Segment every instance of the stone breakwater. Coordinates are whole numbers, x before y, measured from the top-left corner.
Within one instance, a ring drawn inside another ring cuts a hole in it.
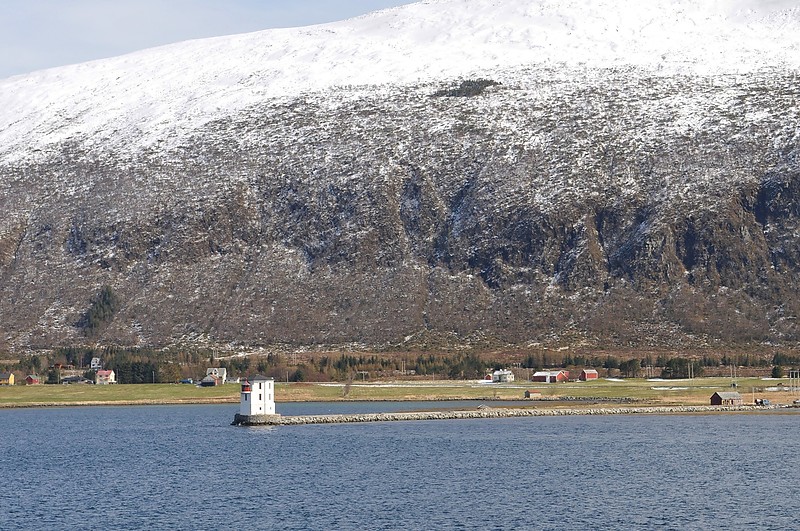
[[[232,424],[246,426],[269,425],[293,425],[409,421],[468,419],[480,419],[526,417],[544,417],[578,415],[621,415],[703,413],[764,411],[771,408],[750,406],[665,406],[661,407],[639,407],[540,409],[483,408],[475,410],[434,411],[327,415],[290,416],[272,415],[248,416],[236,414]]]

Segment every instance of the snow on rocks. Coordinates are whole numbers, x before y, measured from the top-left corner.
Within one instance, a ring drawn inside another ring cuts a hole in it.
[[[79,141],[99,149],[117,148],[136,149],[178,144],[200,126],[256,104],[344,86],[408,85],[464,76],[495,76],[511,82],[522,70],[564,64],[604,68],[631,65],[662,71],[691,73],[750,72],[779,64],[796,68],[800,62],[800,16],[793,2],[782,0],[765,4],[754,0],[695,2],[684,0],[660,0],[646,3],[635,0],[429,0],[378,12],[342,22],[299,28],[274,30],[184,42],[108,59],[41,71],[0,80],[0,160],[28,159],[38,149],[64,142]]]

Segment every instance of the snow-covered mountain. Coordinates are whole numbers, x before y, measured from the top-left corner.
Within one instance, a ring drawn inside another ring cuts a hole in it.
[[[721,343],[796,342],[800,337],[795,318],[800,308],[800,167],[800,10],[790,2],[654,0],[429,0],[332,24],[187,42],[104,60],[0,80],[0,351],[89,342],[159,345],[202,341],[250,345],[351,344],[432,348],[445,344],[522,345],[545,342],[631,347],[712,347]],[[87,313],[105,285],[120,303],[107,321],[87,329]]]
[[[428,0],[337,23],[185,42],[105,60],[47,70],[0,81],[0,156],[23,156],[31,149],[89,136],[102,145],[141,147],[182,137],[200,125],[271,98],[289,98],[338,86],[405,84],[460,77],[487,77],[506,83],[519,76],[519,69],[563,64],[605,67],[635,65],[671,73],[748,73],[780,64],[796,68],[800,62],[800,9],[794,1],[734,0],[654,0]]]

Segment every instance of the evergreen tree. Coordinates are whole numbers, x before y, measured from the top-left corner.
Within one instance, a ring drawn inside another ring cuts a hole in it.
[[[118,308],[119,302],[117,297],[110,286],[104,286],[98,296],[92,302],[88,310],[82,317],[78,323],[78,327],[81,328],[86,336],[91,337],[97,334],[102,326],[110,322]]]

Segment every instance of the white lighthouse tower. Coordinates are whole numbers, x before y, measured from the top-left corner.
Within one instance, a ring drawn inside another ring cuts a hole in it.
[[[274,382],[272,378],[258,376],[252,379],[252,384],[247,379],[242,385],[240,401],[240,415],[250,417],[256,415],[275,415]]]

